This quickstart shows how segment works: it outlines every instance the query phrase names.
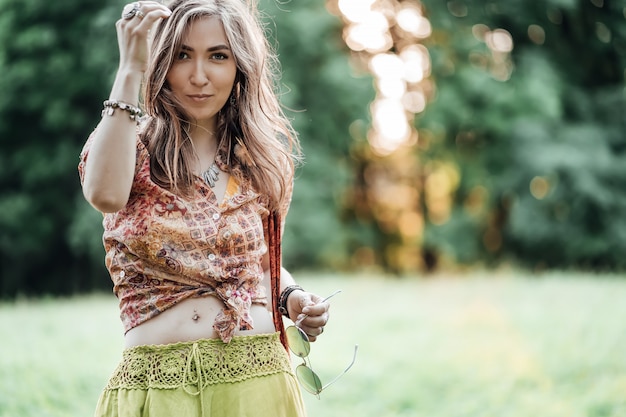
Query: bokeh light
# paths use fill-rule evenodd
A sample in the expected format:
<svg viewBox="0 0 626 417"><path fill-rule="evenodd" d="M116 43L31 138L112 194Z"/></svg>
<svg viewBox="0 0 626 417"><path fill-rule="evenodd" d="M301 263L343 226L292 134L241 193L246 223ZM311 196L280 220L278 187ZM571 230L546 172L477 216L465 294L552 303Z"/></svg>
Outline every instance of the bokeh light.
<svg viewBox="0 0 626 417"><path fill-rule="evenodd" d="M536 199L541 200L546 197L550 190L550 184L548 180L544 177L536 176L531 180L529 189L531 193Z"/></svg>
<svg viewBox="0 0 626 417"><path fill-rule="evenodd" d="M399 10L396 16L396 21L403 30L421 39L430 36L432 31L430 23L421 13L420 9L414 6L407 6L409 7L404 7Z"/></svg>
<svg viewBox="0 0 626 417"><path fill-rule="evenodd" d="M410 146L418 136L414 126L414 116L425 109L429 90L422 85L430 75L431 65L429 53L419 41L430 36L432 32L431 24L423 14L423 10L419 1L405 2L394 0L329 0L328 8L341 16L345 24L343 36L348 47L358 55L375 78L376 97L371 106L372 126L367 136L372 150L380 156L389 155L404 146ZM500 32L494 32L492 42L494 46L501 49L507 47L506 40Z"/></svg>
<svg viewBox="0 0 626 417"><path fill-rule="evenodd" d="M472 27L472 33L477 40L485 43L491 54L490 58L479 51L473 51L470 55L470 61L477 67L489 71L494 79L501 81L508 81L513 71L513 64L510 55L514 47L512 35L506 30L502 29L496 29L492 30L487 26L483 24L477 24ZM540 44L545 41L545 33L541 27L537 25L531 25L528 30L528 34L533 42Z"/></svg>
<svg viewBox="0 0 626 417"><path fill-rule="evenodd" d="M513 48L513 40L511 35L508 31L501 29L497 29L487 33L485 39L487 45L492 51L506 53L511 52Z"/></svg>
<svg viewBox="0 0 626 417"><path fill-rule="evenodd" d="M373 257L386 268L396 271L415 271L425 267L421 251L427 212L429 220L438 223L446 222L450 216L452 190L456 187L455 175L445 167L434 171L434 175L428 180L414 150L419 140L415 122L416 114L423 112L434 93L434 83L431 79L431 60L428 50L420 43L432 35L432 27L419 0L327 0L327 9L341 18L344 24L343 37L346 44L353 52L352 56L356 64L371 73L374 79L375 97L369 107L371 118L370 126L354 136L367 138L367 143L359 142L355 147L355 156L360 162L363 181L357 184L351 203L356 213L365 218L375 219L379 231L390 238L379 248L362 247L355 251L353 262L357 265L367 262L371 263ZM431 186L429 194L424 191L426 180L431 184L443 184L445 192Z"/></svg>
<svg viewBox="0 0 626 417"><path fill-rule="evenodd" d="M356 23L364 22L371 13L372 15L372 5L378 0L338 0L338 5L339 9L345 18L351 22Z"/></svg>
<svg viewBox="0 0 626 417"><path fill-rule="evenodd" d="M546 36L545 31L541 26L535 24L531 24L528 28L528 36L531 41L536 44L540 45L544 44Z"/></svg>

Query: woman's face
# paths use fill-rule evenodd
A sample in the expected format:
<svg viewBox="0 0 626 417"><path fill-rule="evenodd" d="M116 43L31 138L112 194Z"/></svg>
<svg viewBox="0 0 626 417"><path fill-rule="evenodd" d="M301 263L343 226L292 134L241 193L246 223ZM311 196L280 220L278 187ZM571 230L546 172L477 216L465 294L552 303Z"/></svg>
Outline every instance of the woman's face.
<svg viewBox="0 0 626 417"><path fill-rule="evenodd" d="M195 119L196 123L214 129L216 124L216 115L228 100L232 90L237 72L236 63L228 41L221 21L215 17L206 17L195 21L191 24L166 78L173 93L188 114Z"/></svg>

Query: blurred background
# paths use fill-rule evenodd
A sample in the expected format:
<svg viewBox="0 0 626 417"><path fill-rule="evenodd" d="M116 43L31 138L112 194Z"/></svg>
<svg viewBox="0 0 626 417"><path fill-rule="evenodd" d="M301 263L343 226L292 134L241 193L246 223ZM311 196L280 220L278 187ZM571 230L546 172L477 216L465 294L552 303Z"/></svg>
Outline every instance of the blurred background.
<svg viewBox="0 0 626 417"><path fill-rule="evenodd" d="M624 270L626 259L626 2L613 0L549 0L538 2L518 0L311 0L293 1L260 0L267 32L281 59L284 75L277 87L301 137L307 161L299 171L285 239L285 264L292 270L371 271L415 276L443 270L510 265L536 270L574 268L589 270ZM118 60L114 25L124 1L86 1L0 0L0 38L0 296L11 298L17 294L72 293L111 288L103 264L100 217L82 198L76 168L81 146L100 118L101 103L108 95Z"/></svg>
<svg viewBox="0 0 626 417"><path fill-rule="evenodd" d="M342 287L343 294L333 299L333 324L315 346L310 359L323 381L328 381L348 363L353 344L361 344L356 365L318 400L304 395L311 416L546 417L626 417L626 302L626 4L626 0L259 0L268 35L282 62L283 76L277 88L302 141L307 162L299 169L284 241L284 263L305 287L324 295ZM77 172L78 156L86 137L98 123L103 99L107 99L119 58L114 27L125 0L0 0L0 304L0 417L90 416L97 398L120 355L122 332L103 257L101 216L83 200Z"/></svg>

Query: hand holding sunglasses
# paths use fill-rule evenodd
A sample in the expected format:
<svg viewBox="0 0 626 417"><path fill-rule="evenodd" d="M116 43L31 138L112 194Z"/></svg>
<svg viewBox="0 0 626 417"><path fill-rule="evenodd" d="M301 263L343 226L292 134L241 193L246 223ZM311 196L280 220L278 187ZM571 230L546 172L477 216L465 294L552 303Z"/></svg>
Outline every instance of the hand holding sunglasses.
<svg viewBox="0 0 626 417"><path fill-rule="evenodd" d="M319 395L322 391L335 382L349 370L355 363L358 345L355 345L353 357L351 362L345 370L327 384L322 385L321 381L317 374L313 371L310 362L310 357L307 365L307 361L310 351L310 342L308 336L299 326L303 320L308 316L304 315L296 321L295 325L289 326L286 330L287 341L292 352L305 361L296 368L296 375L302 386L309 392L316 395L319 400ZM325 302L332 297L342 291L338 290L321 301L321 303Z"/></svg>

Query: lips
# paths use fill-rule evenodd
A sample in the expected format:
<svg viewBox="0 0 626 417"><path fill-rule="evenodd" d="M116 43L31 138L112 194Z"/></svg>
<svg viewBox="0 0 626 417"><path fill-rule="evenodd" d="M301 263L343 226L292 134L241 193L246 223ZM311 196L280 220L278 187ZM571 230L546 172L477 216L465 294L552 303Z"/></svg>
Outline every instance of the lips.
<svg viewBox="0 0 626 417"><path fill-rule="evenodd" d="M211 97L211 95L207 94L192 94L186 96L191 99L193 101L200 102L205 101Z"/></svg>

